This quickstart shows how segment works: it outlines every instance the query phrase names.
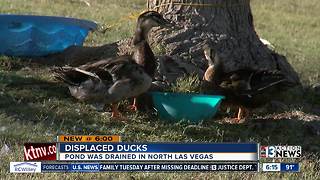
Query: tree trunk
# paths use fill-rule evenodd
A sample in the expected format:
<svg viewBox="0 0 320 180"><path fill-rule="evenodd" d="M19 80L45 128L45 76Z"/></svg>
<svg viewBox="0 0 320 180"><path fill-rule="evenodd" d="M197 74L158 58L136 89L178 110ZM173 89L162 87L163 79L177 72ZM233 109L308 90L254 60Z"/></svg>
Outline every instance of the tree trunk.
<svg viewBox="0 0 320 180"><path fill-rule="evenodd" d="M254 68L277 69L285 73L289 80L294 83L299 84L300 82L297 74L287 61L285 57L274 52L261 42L254 28L253 19L250 6L250 0L147 0L147 5L149 10L155 10L161 13L168 19L172 20L180 28L174 31L170 30L158 29L153 32L150 37L152 43L162 43L167 55L173 56L178 60L192 64L203 70L206 68L206 62L204 59L202 47L205 41L211 43L218 53L224 64L224 71L228 72L244 68Z"/></svg>

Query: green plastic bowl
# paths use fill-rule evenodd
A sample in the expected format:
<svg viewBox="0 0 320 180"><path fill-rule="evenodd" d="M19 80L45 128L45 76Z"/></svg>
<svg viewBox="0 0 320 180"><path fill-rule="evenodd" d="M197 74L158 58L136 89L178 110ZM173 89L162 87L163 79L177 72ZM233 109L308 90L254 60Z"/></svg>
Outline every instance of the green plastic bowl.
<svg viewBox="0 0 320 180"><path fill-rule="evenodd" d="M161 119L174 121L178 121L184 119L188 120L192 122L198 122L202 120L211 118L215 115L222 100L225 96L213 95L209 95L189 93L174 93L152 92L151 94L155 108L156 108Z"/></svg>

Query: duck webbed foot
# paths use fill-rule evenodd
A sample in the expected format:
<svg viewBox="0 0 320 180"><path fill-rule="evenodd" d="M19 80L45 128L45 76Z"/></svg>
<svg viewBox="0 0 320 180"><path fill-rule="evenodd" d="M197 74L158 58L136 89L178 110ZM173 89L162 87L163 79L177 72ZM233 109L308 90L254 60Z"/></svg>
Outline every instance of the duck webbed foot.
<svg viewBox="0 0 320 180"><path fill-rule="evenodd" d="M243 120L247 119L247 118L249 115L249 111L248 109L243 107L239 107L238 113L236 118L234 118L234 123L235 123L239 124L241 120Z"/></svg>
<svg viewBox="0 0 320 180"><path fill-rule="evenodd" d="M133 104L128 107L128 109L130 109L132 111L137 111L138 110L136 100L136 98L133 99Z"/></svg>
<svg viewBox="0 0 320 180"><path fill-rule="evenodd" d="M122 115L118 109L118 104L116 103L112 103L111 107L112 111L112 113L111 118L114 119L120 120L127 121L128 119Z"/></svg>

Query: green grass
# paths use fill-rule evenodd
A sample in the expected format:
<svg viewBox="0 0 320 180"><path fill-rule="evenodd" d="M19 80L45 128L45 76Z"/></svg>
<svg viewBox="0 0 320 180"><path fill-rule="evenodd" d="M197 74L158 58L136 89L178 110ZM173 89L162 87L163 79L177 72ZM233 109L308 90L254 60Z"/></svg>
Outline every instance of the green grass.
<svg viewBox="0 0 320 180"><path fill-rule="evenodd" d="M170 91L174 92L187 93L197 93L201 92L201 82L198 76L196 75L189 75L191 76L182 77L177 79L175 84L171 86Z"/></svg>
<svg viewBox="0 0 320 180"><path fill-rule="evenodd" d="M252 5L253 15L254 13L255 26L258 34L262 37L268 40L275 46L277 51L287 57L289 61L298 72L303 83L308 84L319 82L320 78L319 70L320 68L320 63L318 63L320 56L319 52L320 42L320 20L319 12L320 4L315 0L270 0L266 1L258 0L253 0Z"/></svg>
<svg viewBox="0 0 320 180"><path fill-rule="evenodd" d="M111 120L108 112L103 113L93 110L89 105L76 101L70 96L67 88L54 81L48 72L48 67L31 65L18 59L12 59L5 57L0 57L0 148L5 144L9 146L10 152L4 156L0 156L0 179L20 179L24 178L41 179L116 179L162 179L166 177L170 179L278 179L319 179L319 159L320 143L319 136L310 130L315 123L304 121L303 118L312 118L311 115L301 113L299 109L269 116L282 117L277 120L269 120L268 116L262 117L256 116L255 121L237 125L219 122L214 120L206 121L196 125L183 121L176 123L166 123L152 116L135 113L124 113L131 120L127 123ZM302 167L301 173L288 173L284 174L274 173L253 174L237 173L144 173L67 174L8 174L9 161L23 161L23 142L49 142L54 141L54 136L62 134L117 134L122 136L124 142L164 142L168 141L187 142L259 142L263 144L285 144L302 145L304 158L300 159ZM254 15L256 29L259 35L271 42L279 53L286 55L289 61L298 72L305 85L318 82L320 65L317 61L320 57L318 52L320 40L319 31L320 20L319 3L315 0L270 0L266 1L258 0L252 0L252 7ZM104 34L98 33L91 34L85 43L89 45L98 45L122 39L131 36L135 25L135 21L127 17L132 13L140 12L144 7L144 0L89 0L91 7L77 0L1 0L0 5L0 13L11 13L66 16L94 20L102 24L113 25L111 29ZM188 87L188 83L182 83L179 87L182 92ZM120 106L123 111L124 105Z"/></svg>

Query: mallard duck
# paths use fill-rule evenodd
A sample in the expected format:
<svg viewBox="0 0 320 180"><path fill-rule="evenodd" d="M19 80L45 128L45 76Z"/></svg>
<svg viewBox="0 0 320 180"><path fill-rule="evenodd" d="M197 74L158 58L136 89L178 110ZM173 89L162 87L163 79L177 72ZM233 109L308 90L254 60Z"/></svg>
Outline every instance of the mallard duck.
<svg viewBox="0 0 320 180"><path fill-rule="evenodd" d="M112 117L117 117L121 116L117 108L117 102L124 99L135 97L147 91L151 85L153 76L156 69L156 63L152 51L147 42L147 34L152 27L159 26L163 26L167 27L171 24L158 13L154 11L149 11L140 15L138 19L137 28L134 39L134 44L135 52L133 56L122 56L98 61L86 64L79 67L63 67L53 68L54 77L62 81L68 85L71 95L77 99L80 100L93 103L97 103L112 104Z"/></svg>
<svg viewBox="0 0 320 180"><path fill-rule="evenodd" d="M280 86L286 86L290 84L282 73L276 70L270 71L271 70L246 68L226 73L223 70L223 63L213 48L211 48L207 43L204 47L204 52L206 59L208 62L208 67L204 75L203 79L206 84L210 85L206 87L209 87L213 89L214 93L221 94L226 96L226 105L235 105L239 107L238 114L234 121L239 122L243 116L243 115L248 116L249 114L249 109L258 107L266 103L272 99L272 95L279 90Z"/></svg>
<svg viewBox="0 0 320 180"><path fill-rule="evenodd" d="M168 21L163 18L162 15L155 11L147 11L139 16L135 33L133 40L133 44L134 48L133 58L137 64L141 65L144 69L146 73L152 77L154 77L157 66L156 60L151 48L150 47L148 41L148 36L149 32L153 27L160 26L168 28L168 27L172 27L172 24ZM134 97L133 103L130 107L130 109L135 111L138 109L137 106L137 99L138 98Z"/></svg>
<svg viewBox="0 0 320 180"><path fill-rule="evenodd" d="M218 88L222 73L223 69L221 59L220 61L219 57L211 47L207 44L205 44L203 48L204 50L205 59L207 60L208 66L208 67L205 72L203 78L203 80L207 89L213 89L217 90Z"/></svg>

